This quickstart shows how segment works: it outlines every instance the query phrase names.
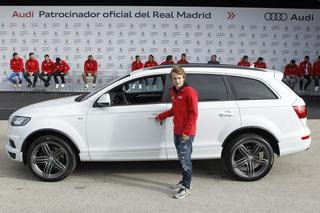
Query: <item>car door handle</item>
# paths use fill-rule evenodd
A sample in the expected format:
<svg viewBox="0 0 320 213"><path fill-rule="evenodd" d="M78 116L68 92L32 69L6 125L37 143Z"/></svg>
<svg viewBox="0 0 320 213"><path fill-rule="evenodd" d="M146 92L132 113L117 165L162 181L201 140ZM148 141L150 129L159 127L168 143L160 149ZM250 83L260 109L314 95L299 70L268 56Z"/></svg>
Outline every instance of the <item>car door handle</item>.
<svg viewBox="0 0 320 213"><path fill-rule="evenodd" d="M222 111L224 112L220 112L219 115L221 117L230 117L234 115L234 113L230 111Z"/></svg>
<svg viewBox="0 0 320 213"><path fill-rule="evenodd" d="M158 115L158 113L151 113L149 117L147 118L150 119L155 119Z"/></svg>

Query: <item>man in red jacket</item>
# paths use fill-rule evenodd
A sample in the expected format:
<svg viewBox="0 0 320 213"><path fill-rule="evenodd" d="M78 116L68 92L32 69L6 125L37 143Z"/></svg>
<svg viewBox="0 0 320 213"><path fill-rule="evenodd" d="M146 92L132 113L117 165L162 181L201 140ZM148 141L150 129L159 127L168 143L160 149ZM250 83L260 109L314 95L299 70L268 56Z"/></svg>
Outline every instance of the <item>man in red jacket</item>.
<svg viewBox="0 0 320 213"><path fill-rule="evenodd" d="M142 63L139 55L137 55L135 56L135 60L136 61L132 62L131 69L132 67L131 71L136 71L134 70L142 69L143 67L143 63Z"/></svg>
<svg viewBox="0 0 320 213"><path fill-rule="evenodd" d="M155 118L160 121L161 121L169 117L174 117L173 121L174 123L174 142L177 150L177 154L181 164L183 172L182 173L182 180L177 184L171 187L175 189L179 189L177 193L173 196L178 199L183 198L191 194L192 164L191 158L192 150L192 144L194 140L196 133L196 122L198 115L198 95L196 91L190 86L185 83L186 75L185 71L181 67L177 66L172 69L170 74L173 86L170 90L170 95L172 103L172 108L169 110L160 114Z"/></svg>
<svg viewBox="0 0 320 213"><path fill-rule="evenodd" d="M25 68L24 77L27 82L28 82L28 86L29 88L32 84L32 87L36 87L36 85L39 73L39 64L38 62L35 58L34 53L29 53L29 58L26 62L25 64ZM33 83L31 82L30 77L33 76Z"/></svg>
<svg viewBox="0 0 320 213"><path fill-rule="evenodd" d="M267 67L265 63L266 62L264 62L262 57L259 57L255 63L254 61L254 67L257 68L261 68L266 69Z"/></svg>
<svg viewBox="0 0 320 213"><path fill-rule="evenodd" d="M173 57L172 55L167 55L167 56L165 61L160 64L162 65L167 65L174 64Z"/></svg>
<svg viewBox="0 0 320 213"><path fill-rule="evenodd" d="M249 59L247 55L245 55L241 58L243 59L239 62L238 63L237 65L240 66L246 67L250 67L251 65L249 61L248 62Z"/></svg>
<svg viewBox="0 0 320 213"><path fill-rule="evenodd" d="M288 63L285 67L284 75L284 79L288 86L292 89L294 89L296 83L296 79L298 75L299 69L299 67L295 64L295 60L292 59L289 64Z"/></svg>
<svg viewBox="0 0 320 213"><path fill-rule="evenodd" d="M299 84L300 90L307 90L308 86L310 83L312 79L312 65L309 61L309 56L305 56L304 59L304 61L300 62L299 67L299 75L300 79ZM305 85L303 87L304 81L304 79L307 79L307 81Z"/></svg>
<svg viewBox="0 0 320 213"><path fill-rule="evenodd" d="M181 59L176 63L179 64L189 64L189 63L186 58L186 54L184 53L181 54Z"/></svg>
<svg viewBox="0 0 320 213"><path fill-rule="evenodd" d="M314 61L313 68L313 75L315 82L315 91L318 91L319 87L319 82L320 66L320 56L318 56L318 59L315 63Z"/></svg>
<svg viewBox="0 0 320 213"><path fill-rule="evenodd" d="M88 60L85 61L84 66L84 73L82 75L83 81L85 82L85 86L86 90L88 87L88 83L87 79L89 76L93 76L93 88L96 88L96 84L97 74L98 66L97 61L92 57L94 56L90 55L88 56Z"/></svg>
<svg viewBox="0 0 320 213"><path fill-rule="evenodd" d="M68 72L70 69L69 65L63 60L62 60L58 57L57 59L56 57L55 67L53 75L56 86L56 89L60 88L59 87L59 83L58 76L60 77L62 82L61 84L61 88L64 88L65 84L65 76Z"/></svg>
<svg viewBox="0 0 320 213"><path fill-rule="evenodd" d="M55 69L55 64L52 60L51 62L50 56L46 54L44 57L44 61L42 63L41 68L42 72L39 74L39 78L44 82L44 86L47 87L50 85L50 81L53 73Z"/></svg>
<svg viewBox="0 0 320 213"><path fill-rule="evenodd" d="M12 72L8 78L9 81L13 83L15 87L16 87L18 83L17 82L15 79L17 77L18 77L19 83L19 87L21 87L23 75L23 60L18 55L18 53L13 53L13 57L10 61L10 68L12 71Z"/></svg>

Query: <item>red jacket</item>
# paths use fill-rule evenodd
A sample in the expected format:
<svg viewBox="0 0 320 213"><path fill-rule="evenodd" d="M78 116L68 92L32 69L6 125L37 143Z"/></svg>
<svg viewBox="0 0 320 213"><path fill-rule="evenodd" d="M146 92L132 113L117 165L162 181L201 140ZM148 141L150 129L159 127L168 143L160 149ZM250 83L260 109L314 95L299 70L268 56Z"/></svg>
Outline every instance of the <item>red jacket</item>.
<svg viewBox="0 0 320 213"><path fill-rule="evenodd" d="M192 135L194 136L196 133L196 122L198 115L198 94L196 90L189 86L185 84L178 92L174 87L170 89L170 95L172 102L172 108L169 110L158 115L158 120L163 120L169 117L173 117L174 129L174 133L180 135L184 134L189 136Z"/></svg>
<svg viewBox="0 0 320 213"><path fill-rule="evenodd" d="M285 67L284 76L288 76L288 75L292 77L293 77L297 76L299 72L299 68L296 64L292 66L291 64L287 64Z"/></svg>
<svg viewBox="0 0 320 213"><path fill-rule="evenodd" d="M238 62L237 66L238 64L238 66L249 67L251 66L250 62L241 60L242 61Z"/></svg>
<svg viewBox="0 0 320 213"><path fill-rule="evenodd" d="M158 66L158 63L155 61L149 61L145 62L144 66L145 68L150 67Z"/></svg>
<svg viewBox="0 0 320 213"><path fill-rule="evenodd" d="M84 64L84 71L86 74L91 73L89 74L97 73L98 65L96 60L90 61L92 60L86 60Z"/></svg>
<svg viewBox="0 0 320 213"><path fill-rule="evenodd" d="M266 69L267 68L266 63L262 62L255 62L254 65L255 68L262 68Z"/></svg>
<svg viewBox="0 0 320 213"><path fill-rule="evenodd" d="M140 69L144 68L143 67L143 63L140 61L136 61L132 62L132 67L131 65L132 69L130 70L134 71Z"/></svg>
<svg viewBox="0 0 320 213"><path fill-rule="evenodd" d="M61 60L60 64L55 63L55 67L54 72L60 71L64 72L65 75L70 69L69 65L63 60Z"/></svg>
<svg viewBox="0 0 320 213"><path fill-rule="evenodd" d="M42 63L42 64L41 68L42 72L46 72L48 74L52 74L54 72L55 68L55 63L53 61L49 60L49 62L46 62L45 59Z"/></svg>
<svg viewBox="0 0 320 213"><path fill-rule="evenodd" d="M299 75L302 76L307 75L312 76L312 64L310 62L306 62L304 61L300 63L299 66Z"/></svg>
<svg viewBox="0 0 320 213"><path fill-rule="evenodd" d="M318 76L320 73L320 60L319 60L315 62L314 61L313 68L313 74L314 76Z"/></svg>
<svg viewBox="0 0 320 213"><path fill-rule="evenodd" d="M17 60L13 58L13 59L10 60L10 69L14 72L23 72L23 62L22 58L19 57Z"/></svg>
<svg viewBox="0 0 320 213"><path fill-rule="evenodd" d="M181 59L176 63L179 64L188 64L190 63L186 60Z"/></svg>
<svg viewBox="0 0 320 213"><path fill-rule="evenodd" d="M26 72L38 73L39 71L39 64L37 60L35 59L31 59L27 60L25 64L25 68Z"/></svg>
<svg viewBox="0 0 320 213"><path fill-rule="evenodd" d="M174 62L172 61L165 61L160 64L162 65L167 65L174 64Z"/></svg>

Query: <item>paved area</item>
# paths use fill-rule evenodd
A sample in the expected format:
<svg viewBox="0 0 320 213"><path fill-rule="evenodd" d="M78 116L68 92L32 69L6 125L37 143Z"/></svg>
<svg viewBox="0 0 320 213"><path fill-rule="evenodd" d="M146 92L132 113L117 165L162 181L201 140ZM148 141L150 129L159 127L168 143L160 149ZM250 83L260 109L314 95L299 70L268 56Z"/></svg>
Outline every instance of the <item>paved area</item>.
<svg viewBox="0 0 320 213"><path fill-rule="evenodd" d="M5 135L7 128L6 121L0 121L0 212L107 212L172 212L176 213L183 212L246 212L282 212L298 213L305 212L319 212L320 206L320 120L309 120L308 123L312 130L313 143L311 149L305 152L276 159L271 171L264 179L254 182L240 182L229 178L221 167L218 160L194 161L194 174L192 195L182 200L176 200L172 198L174 192L168 187L178 181L180 172L178 162L161 162L101 163L82 163L71 176L60 182L50 183L42 182L32 176L27 167L8 159L4 151L4 144L8 141Z"/></svg>

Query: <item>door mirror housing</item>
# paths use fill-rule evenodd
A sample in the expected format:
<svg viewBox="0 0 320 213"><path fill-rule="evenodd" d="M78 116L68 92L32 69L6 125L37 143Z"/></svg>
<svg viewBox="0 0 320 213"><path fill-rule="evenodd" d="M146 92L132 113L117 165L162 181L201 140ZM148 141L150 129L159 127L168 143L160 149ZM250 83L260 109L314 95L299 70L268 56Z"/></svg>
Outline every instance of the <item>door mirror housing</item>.
<svg viewBox="0 0 320 213"><path fill-rule="evenodd" d="M108 93L103 94L100 98L99 98L97 102L96 102L98 107L104 107L111 106L110 94Z"/></svg>

